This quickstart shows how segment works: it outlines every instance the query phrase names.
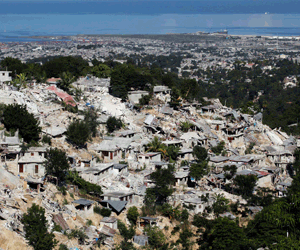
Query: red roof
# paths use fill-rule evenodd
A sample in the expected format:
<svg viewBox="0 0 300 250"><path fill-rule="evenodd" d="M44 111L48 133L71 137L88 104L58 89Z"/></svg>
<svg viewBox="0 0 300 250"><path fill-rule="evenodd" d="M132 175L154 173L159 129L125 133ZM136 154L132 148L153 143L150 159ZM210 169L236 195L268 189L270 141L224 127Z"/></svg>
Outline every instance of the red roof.
<svg viewBox="0 0 300 250"><path fill-rule="evenodd" d="M51 85L53 86L49 86L47 89L54 92L57 96L61 98L67 105L76 106L76 104L73 98L68 94L62 91L60 91L55 87L57 86Z"/></svg>
<svg viewBox="0 0 300 250"><path fill-rule="evenodd" d="M269 175L269 173L264 171L256 171L258 172L262 175L265 176Z"/></svg>

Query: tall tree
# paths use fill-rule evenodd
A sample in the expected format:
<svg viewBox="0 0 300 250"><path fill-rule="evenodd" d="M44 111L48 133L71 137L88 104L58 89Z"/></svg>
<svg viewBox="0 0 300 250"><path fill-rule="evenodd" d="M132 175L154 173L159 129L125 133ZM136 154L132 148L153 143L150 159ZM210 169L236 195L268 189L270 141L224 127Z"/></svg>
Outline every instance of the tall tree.
<svg viewBox="0 0 300 250"><path fill-rule="evenodd" d="M90 132L88 124L84 121L83 121L76 120L69 124L69 125L66 132L67 136L68 137L66 138L79 147L81 147L85 146L86 143L89 138L90 134Z"/></svg>
<svg viewBox="0 0 300 250"><path fill-rule="evenodd" d="M31 246L36 250L50 250L54 248L56 246L57 242L53 233L49 233L47 227L47 220L45 216L45 212L44 208L38 206L38 205L34 204L29 208L27 209L27 213L24 214L22 220L20 221L24 224L25 237L29 244Z"/></svg>
<svg viewBox="0 0 300 250"><path fill-rule="evenodd" d="M156 186L152 188L148 188L146 191L146 201L148 196L155 196L155 202L158 203L164 203L166 202L168 197L174 192L174 189L171 187L175 184L174 169L170 166L166 169L158 169L150 175L150 178L154 181L155 185Z"/></svg>
<svg viewBox="0 0 300 250"><path fill-rule="evenodd" d="M237 193L245 198L247 198L251 196L257 181L257 177L254 175L237 175L233 180L233 182L236 188Z"/></svg>
<svg viewBox="0 0 300 250"><path fill-rule="evenodd" d="M61 181L65 180L66 175L68 170L69 170L70 166L66 153L62 150L57 148L52 148L48 150L47 151L45 165L46 172L48 175L52 175L57 177Z"/></svg>
<svg viewBox="0 0 300 250"><path fill-rule="evenodd" d="M77 79L69 72L63 72L60 76L61 79L58 84L58 87L67 92L71 91L70 90L71 84Z"/></svg>
<svg viewBox="0 0 300 250"><path fill-rule="evenodd" d="M192 153L196 161L199 162L199 163L204 161L207 160L208 155L207 150L203 147L197 145L193 148L193 152Z"/></svg>
<svg viewBox="0 0 300 250"><path fill-rule="evenodd" d="M85 112L84 116L84 120L87 125L88 125L90 132L93 137L95 137L97 133L97 127L99 124L99 122L97 120L98 116L96 111L91 109L89 109Z"/></svg>
<svg viewBox="0 0 300 250"><path fill-rule="evenodd" d="M7 106L6 106L3 113L3 123L8 130L19 130L20 134L24 139L25 142L38 141L39 137L39 134L41 130L38 120L34 117L34 115L28 112L25 105L12 104Z"/></svg>
<svg viewBox="0 0 300 250"><path fill-rule="evenodd" d="M195 216L193 224L199 228L199 232L201 232L199 236L198 242L200 250L210 250L208 249L221 250L227 249L234 250L242 250L251 249L249 243L243 230L233 221L225 217L225 218L220 217L213 221L209 221L197 215Z"/></svg>

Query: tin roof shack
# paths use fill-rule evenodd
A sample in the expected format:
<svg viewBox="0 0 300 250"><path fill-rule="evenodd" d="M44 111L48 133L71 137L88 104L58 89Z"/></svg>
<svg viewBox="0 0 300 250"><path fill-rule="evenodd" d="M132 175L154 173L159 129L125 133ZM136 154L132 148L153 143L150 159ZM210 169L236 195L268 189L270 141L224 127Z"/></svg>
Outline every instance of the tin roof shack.
<svg viewBox="0 0 300 250"><path fill-rule="evenodd" d="M139 154L138 157L138 162L139 162L141 166L145 166L146 168L150 168L151 164L152 166L151 162L161 162L161 153L159 152L147 152L149 153Z"/></svg>
<svg viewBox="0 0 300 250"><path fill-rule="evenodd" d="M154 94L158 94L161 93L165 95L166 94L171 94L171 89L169 87L162 85L158 86L154 86L153 91Z"/></svg>
<svg viewBox="0 0 300 250"><path fill-rule="evenodd" d="M30 175L34 177L40 177L45 175L45 168L44 163L46 160L43 153L33 149L29 152L25 152L25 153L18 161L18 172L21 176L25 176Z"/></svg>
<svg viewBox="0 0 300 250"><path fill-rule="evenodd" d="M182 185L186 186L188 182L189 178L189 171L180 171L176 172L174 176L175 176L176 184L174 185L178 186Z"/></svg>
<svg viewBox="0 0 300 250"><path fill-rule="evenodd" d="M102 198L100 199L111 201L126 201L128 205L131 205L138 204L139 201L139 197L133 192L114 191L114 192L105 193L100 196Z"/></svg>
<svg viewBox="0 0 300 250"><path fill-rule="evenodd" d="M50 136L54 138L59 138L63 136L66 132L67 130L65 126L64 128L61 124L61 126L54 126L46 127L42 129L42 133L43 133Z"/></svg>
<svg viewBox="0 0 300 250"><path fill-rule="evenodd" d="M229 159L228 157L220 156L216 156L209 158L209 163L208 161L209 166L213 166L215 167L214 171L216 172L214 173L219 173L223 171L223 168L226 163L228 163Z"/></svg>
<svg viewBox="0 0 300 250"><path fill-rule="evenodd" d="M85 180L95 184L100 184L101 180L102 179L109 176L113 176L114 174L114 164L112 163L99 163L92 167L88 168L76 168L76 169L79 173L80 176Z"/></svg>
<svg viewBox="0 0 300 250"><path fill-rule="evenodd" d="M201 107L201 109L200 109L202 114L206 114L211 115L215 113L217 109L218 108L214 105L210 105L206 106Z"/></svg>
<svg viewBox="0 0 300 250"><path fill-rule="evenodd" d="M124 131L118 131L114 134L118 137L131 138L137 133L137 132L133 130L126 130Z"/></svg>
<svg viewBox="0 0 300 250"><path fill-rule="evenodd" d="M200 134L195 131L192 132L187 132L181 135L180 140L182 140L182 146L188 148L193 147L197 145L199 145L206 144L201 142L205 139L205 136L201 136Z"/></svg>
<svg viewBox="0 0 300 250"><path fill-rule="evenodd" d="M85 218L92 215L93 213L94 204L95 202L90 200L84 199L77 199L79 200L74 200L72 203L73 207L76 211L81 217Z"/></svg>
<svg viewBox="0 0 300 250"><path fill-rule="evenodd" d="M126 158L127 153L131 153L130 152L132 148L131 145L133 140L130 138L112 137L114 138L107 138L97 145L93 145L89 148L96 151L104 161L105 162L117 162L121 160Z"/></svg>
<svg viewBox="0 0 300 250"><path fill-rule="evenodd" d="M119 164L115 163L113 166L114 175L116 175L128 173L128 165L126 164Z"/></svg>
<svg viewBox="0 0 300 250"><path fill-rule="evenodd" d="M100 201L100 203L101 205L106 207L110 209L118 215L126 208L127 202L128 201L112 200L104 200Z"/></svg>
<svg viewBox="0 0 300 250"><path fill-rule="evenodd" d="M100 227L106 226L115 230L117 230L118 229L117 222L118 221L116 217L104 217L100 222Z"/></svg>
<svg viewBox="0 0 300 250"><path fill-rule="evenodd" d="M242 156L238 155L239 156L231 156L229 157L229 161L232 163L246 165L247 167L248 168L252 168L258 166L259 166L261 160L261 156L259 155L246 155Z"/></svg>
<svg viewBox="0 0 300 250"><path fill-rule="evenodd" d="M179 152L178 153L178 159L180 162L184 160L189 161L195 160L194 159L193 154L193 150L189 148L181 148Z"/></svg>
<svg viewBox="0 0 300 250"><path fill-rule="evenodd" d="M74 101L73 97L68 94L65 92L61 90L56 88L56 86L52 85L53 86L49 86L47 89L54 92L59 100L61 100L67 104L68 105L70 105L74 107L76 106L76 102Z"/></svg>

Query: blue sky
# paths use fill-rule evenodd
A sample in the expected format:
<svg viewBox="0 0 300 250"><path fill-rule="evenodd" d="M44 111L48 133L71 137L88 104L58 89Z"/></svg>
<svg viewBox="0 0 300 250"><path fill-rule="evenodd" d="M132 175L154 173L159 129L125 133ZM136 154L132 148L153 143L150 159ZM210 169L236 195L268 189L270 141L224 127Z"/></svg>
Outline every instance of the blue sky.
<svg viewBox="0 0 300 250"><path fill-rule="evenodd" d="M0 0L0 14L141 14L145 15L168 14L201 14L205 13L212 14L250 14L264 13L267 12L281 14L296 14L300 13L300 0L184 0L111 0L110 1L104 0L8 0Z"/></svg>

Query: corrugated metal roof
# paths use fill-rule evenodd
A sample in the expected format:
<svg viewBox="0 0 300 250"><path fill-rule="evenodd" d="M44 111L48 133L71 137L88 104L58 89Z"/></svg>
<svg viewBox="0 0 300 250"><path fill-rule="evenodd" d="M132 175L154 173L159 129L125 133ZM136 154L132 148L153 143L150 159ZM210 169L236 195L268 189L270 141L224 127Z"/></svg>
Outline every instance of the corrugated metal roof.
<svg viewBox="0 0 300 250"><path fill-rule="evenodd" d="M107 203L115 210L119 213L126 207L127 203L127 201L120 201L104 200L100 201L106 203Z"/></svg>
<svg viewBox="0 0 300 250"><path fill-rule="evenodd" d="M53 216L53 220L56 224L61 226L63 230L68 230L69 228L69 227L65 220L64 219L62 214L60 213L58 214L54 214Z"/></svg>
<svg viewBox="0 0 300 250"><path fill-rule="evenodd" d="M86 206L86 205L90 205L94 203L95 202L90 200L84 199L79 199L72 202L73 203L74 203Z"/></svg>

